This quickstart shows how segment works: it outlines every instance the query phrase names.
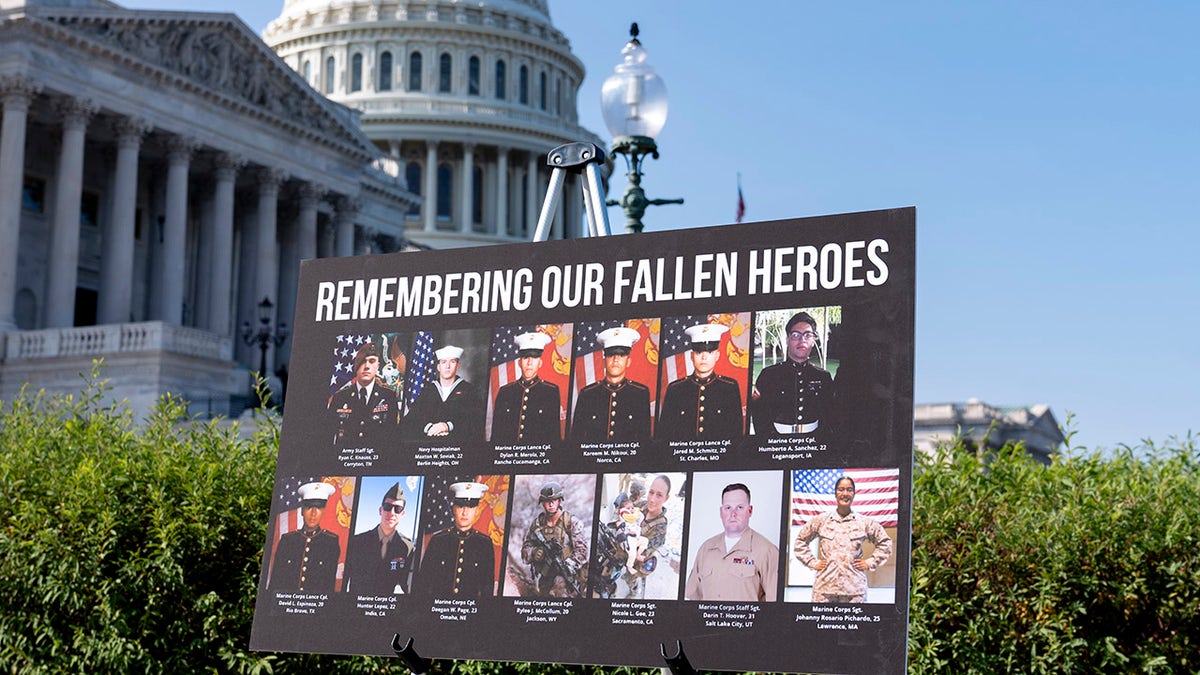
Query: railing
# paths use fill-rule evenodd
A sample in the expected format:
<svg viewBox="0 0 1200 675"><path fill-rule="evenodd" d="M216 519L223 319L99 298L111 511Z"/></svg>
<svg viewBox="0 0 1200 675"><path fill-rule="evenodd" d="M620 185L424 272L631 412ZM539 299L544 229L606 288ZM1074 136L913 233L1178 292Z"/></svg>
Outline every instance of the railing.
<svg viewBox="0 0 1200 675"><path fill-rule="evenodd" d="M8 333L5 348L5 360L49 358L68 356L100 356L108 354L160 351L202 358L232 360L232 338L193 328L171 325L160 322L100 325L84 327L13 332Z"/></svg>

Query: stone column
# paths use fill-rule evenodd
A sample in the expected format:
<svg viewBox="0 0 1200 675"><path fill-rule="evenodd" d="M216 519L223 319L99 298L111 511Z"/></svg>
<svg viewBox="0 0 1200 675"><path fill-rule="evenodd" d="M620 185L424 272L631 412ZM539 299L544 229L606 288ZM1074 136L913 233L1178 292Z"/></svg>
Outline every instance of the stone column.
<svg viewBox="0 0 1200 675"><path fill-rule="evenodd" d="M336 230L334 225L327 219L323 226L321 224L318 218L318 240L317 257L322 258L332 257L336 255Z"/></svg>
<svg viewBox="0 0 1200 675"><path fill-rule="evenodd" d="M459 226L460 232L467 233L473 231L474 201L474 145L468 143L463 145L463 158L461 171L460 220Z"/></svg>
<svg viewBox="0 0 1200 675"><path fill-rule="evenodd" d="M211 234L212 266L208 273L207 301L208 305L208 329L220 335L233 335L233 328L231 308L234 304L232 289L235 181L237 172L246 163L242 158L221 152L216 158L216 181L213 200L213 225Z"/></svg>
<svg viewBox="0 0 1200 675"><path fill-rule="evenodd" d="M89 120L96 110L95 104L87 100L68 99L60 101L56 107L63 118L62 140L57 167L54 216L50 237L49 271L46 301L46 328L68 328L74 326L75 297L79 265L80 211L86 128Z"/></svg>
<svg viewBox="0 0 1200 675"><path fill-rule="evenodd" d="M539 155L536 151L529 151L526 170L526 198L527 206L524 221L516 229L516 235L523 237L532 237L535 230L540 212L541 203L538 197L540 193L540 186L537 171Z"/></svg>
<svg viewBox="0 0 1200 675"><path fill-rule="evenodd" d="M335 217L336 239L336 255L340 257L355 255L354 244L354 220L359 206L356 201L350 198L344 197L338 200Z"/></svg>
<svg viewBox="0 0 1200 675"><path fill-rule="evenodd" d="M286 176L283 172L275 169L265 168L258 173L259 185L257 220L254 236L255 246L255 258L244 262L255 266L256 271L253 297L256 303L265 297L278 304L279 297L277 287L278 277L278 261L276 249L278 200L279 189Z"/></svg>
<svg viewBox="0 0 1200 675"><path fill-rule="evenodd" d="M17 269L20 232L26 129L29 104L42 88L39 84L19 76L0 76L0 101L3 105L3 119L0 128L0 332L16 329L15 308L17 285Z"/></svg>
<svg viewBox="0 0 1200 675"><path fill-rule="evenodd" d="M132 273L134 266L135 222L136 215L138 159L142 137L149 129L148 122L135 118L124 118L117 123L118 145L113 184L113 195L109 220L103 232L98 309L98 324L118 324L130 321L132 306Z"/></svg>
<svg viewBox="0 0 1200 675"><path fill-rule="evenodd" d="M297 252L299 260L312 259L317 258L317 208L319 200L324 193L324 189L312 183L306 183L300 187L299 212L297 223Z"/></svg>
<svg viewBox="0 0 1200 675"><path fill-rule="evenodd" d="M426 232L433 232L436 228L437 204L437 162L438 156L437 149L439 144L435 141L426 141L426 154L423 202L423 227Z"/></svg>
<svg viewBox="0 0 1200 675"><path fill-rule="evenodd" d="M159 308L157 313L161 321L174 325L182 324L182 310L184 290L185 252L187 217L189 164L196 145L192 139L175 136L168 141L168 164L165 217L162 252L163 259Z"/></svg>
<svg viewBox="0 0 1200 675"><path fill-rule="evenodd" d="M495 224L495 234L503 236L508 234L508 217L509 191L508 184L508 148L500 147L497 150L497 192L495 200L495 209L496 213Z"/></svg>

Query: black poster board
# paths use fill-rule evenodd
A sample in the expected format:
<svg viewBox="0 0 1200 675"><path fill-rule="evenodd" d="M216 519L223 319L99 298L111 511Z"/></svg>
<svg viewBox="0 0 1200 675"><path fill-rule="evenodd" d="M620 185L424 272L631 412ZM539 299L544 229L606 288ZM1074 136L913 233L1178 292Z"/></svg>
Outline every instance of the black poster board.
<svg viewBox="0 0 1200 675"><path fill-rule="evenodd" d="M915 209L889 210L638 235L307 261L301 267L289 385L271 518L251 642L254 650L390 655L394 633L423 657L662 666L661 644L680 643L694 667L706 669L823 672L903 672L906 659L912 467ZM556 558L536 538L540 518L558 494L570 536ZM836 538L824 530L843 476L855 480L854 518ZM333 487L319 515L320 537L303 521L297 487L315 481ZM471 482L481 499L471 508L451 508L451 484ZM616 327L629 350L612 359L599 335ZM439 354L458 368L443 392L437 386ZM350 397L355 374L374 385L368 403ZM711 344L700 345L687 329L710 325ZM628 567L630 539L651 555ZM384 519L395 532L387 545L378 536ZM628 537L636 520L645 540ZM520 364L531 343L542 350ZM358 365L377 353L375 369ZM870 569L853 572L856 556ZM622 510L617 497L635 493Z"/></svg>

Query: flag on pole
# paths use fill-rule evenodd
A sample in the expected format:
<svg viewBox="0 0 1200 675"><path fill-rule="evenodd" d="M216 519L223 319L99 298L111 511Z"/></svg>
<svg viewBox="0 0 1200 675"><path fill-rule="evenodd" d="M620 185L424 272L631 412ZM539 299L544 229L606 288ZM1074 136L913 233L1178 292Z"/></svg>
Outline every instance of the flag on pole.
<svg viewBox="0 0 1200 675"><path fill-rule="evenodd" d="M740 180L740 174L739 172L738 177L737 203L735 219L736 223L741 223L744 217L746 208L741 185Z"/></svg>

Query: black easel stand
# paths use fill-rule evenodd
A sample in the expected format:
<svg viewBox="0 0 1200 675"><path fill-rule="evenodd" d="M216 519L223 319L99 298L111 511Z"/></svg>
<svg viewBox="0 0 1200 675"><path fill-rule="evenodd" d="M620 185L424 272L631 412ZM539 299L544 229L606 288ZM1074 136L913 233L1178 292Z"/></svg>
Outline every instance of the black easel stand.
<svg viewBox="0 0 1200 675"><path fill-rule="evenodd" d="M668 667L673 675L697 675L697 671L693 668L684 652L680 641L676 639L676 653L673 657L667 655L665 643L660 643L660 652Z"/></svg>
<svg viewBox="0 0 1200 675"><path fill-rule="evenodd" d="M400 634L395 634L392 640L391 646L396 655L401 659L414 675L424 675L429 669L432 664L432 660L418 655L413 648L414 639L411 636L403 646L400 645Z"/></svg>

